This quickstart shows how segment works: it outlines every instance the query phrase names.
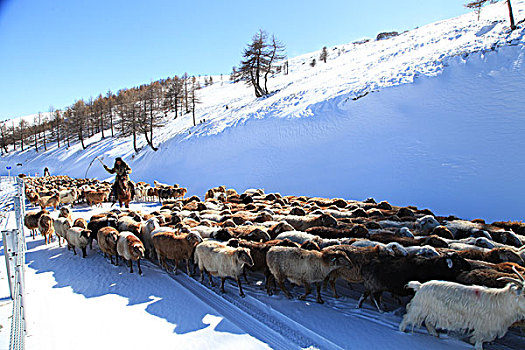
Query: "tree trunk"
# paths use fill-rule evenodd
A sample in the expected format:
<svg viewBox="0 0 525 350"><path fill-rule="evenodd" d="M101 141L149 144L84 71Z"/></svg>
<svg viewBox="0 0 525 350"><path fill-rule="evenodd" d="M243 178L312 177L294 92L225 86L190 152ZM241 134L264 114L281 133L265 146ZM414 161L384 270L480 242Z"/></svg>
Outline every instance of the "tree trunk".
<svg viewBox="0 0 525 350"><path fill-rule="evenodd" d="M192 101L192 110L193 122L194 126L196 126L195 113L195 99L193 96Z"/></svg>
<svg viewBox="0 0 525 350"><path fill-rule="evenodd" d="M515 30L516 28L515 22L514 19L513 12L510 0L507 0L508 9L509 13L510 21L510 25L511 31Z"/></svg>
<svg viewBox="0 0 525 350"><path fill-rule="evenodd" d="M84 142L83 132L82 127L79 131L78 135L83 149L86 149Z"/></svg>
<svg viewBox="0 0 525 350"><path fill-rule="evenodd" d="M174 104L175 108L175 116L174 120L175 119L177 118L178 108L178 97L179 96L175 95L175 100Z"/></svg>
<svg viewBox="0 0 525 350"><path fill-rule="evenodd" d="M105 138L104 131L104 115L102 110L101 113L100 118L100 122L101 138L103 139Z"/></svg>
<svg viewBox="0 0 525 350"><path fill-rule="evenodd" d="M14 151L16 151L16 144L15 129L14 123L13 121L12 128L12 139L13 143Z"/></svg>
<svg viewBox="0 0 525 350"><path fill-rule="evenodd" d="M60 124L58 118L57 120L56 128L57 136L57 145L59 149L60 147Z"/></svg>
<svg viewBox="0 0 525 350"><path fill-rule="evenodd" d="M35 127L34 140L34 144L36 151L37 153L38 151L38 147L37 134L37 130Z"/></svg>
<svg viewBox="0 0 525 350"><path fill-rule="evenodd" d="M113 122L112 111L112 106L110 103L109 107L110 119L111 135L113 138L114 136Z"/></svg>
<svg viewBox="0 0 525 350"><path fill-rule="evenodd" d="M43 129L43 140L44 150L47 151L46 139L45 132L46 134L45 126Z"/></svg>
<svg viewBox="0 0 525 350"><path fill-rule="evenodd" d="M136 122L135 109L133 105L132 120L132 125L133 143L135 153L138 153L138 150L136 140L137 139L136 134Z"/></svg>

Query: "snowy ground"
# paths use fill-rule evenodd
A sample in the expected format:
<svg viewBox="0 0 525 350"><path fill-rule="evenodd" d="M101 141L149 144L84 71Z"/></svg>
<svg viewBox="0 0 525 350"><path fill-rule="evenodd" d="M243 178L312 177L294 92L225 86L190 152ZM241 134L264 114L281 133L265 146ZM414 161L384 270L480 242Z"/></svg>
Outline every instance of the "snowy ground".
<svg viewBox="0 0 525 350"><path fill-rule="evenodd" d="M422 329L410 334L398 332L397 326L404 311L393 303L389 303L390 312L379 315L369 303L361 310L354 309L360 291L352 291L341 284L338 288L345 296L338 300L334 299L328 291L324 292L325 305L318 305L312 296L305 302L296 299L288 300L281 293L268 297L262 287L262 276L250 277L250 285L245 286L246 299L238 298L236 284L227 282L225 295L219 293L218 287L211 289L181 273L176 276L167 273L148 260L142 264L143 276L129 273L129 269L123 266L113 267L95 246L85 260L55 242L46 246L40 237L35 240L27 237L28 244L26 276L28 334L27 349L91 349L95 347L136 349L153 348L197 349L238 347L243 349L282 348L295 349L312 345L326 349L471 349L470 345L453 336L443 334L440 339L431 337ZM514 333L488 347L490 349L519 349L524 339ZM108 208L103 209L75 208L74 217L88 217ZM153 210L153 204L132 204L133 209ZM296 289L291 292L297 296L300 291Z"/></svg>

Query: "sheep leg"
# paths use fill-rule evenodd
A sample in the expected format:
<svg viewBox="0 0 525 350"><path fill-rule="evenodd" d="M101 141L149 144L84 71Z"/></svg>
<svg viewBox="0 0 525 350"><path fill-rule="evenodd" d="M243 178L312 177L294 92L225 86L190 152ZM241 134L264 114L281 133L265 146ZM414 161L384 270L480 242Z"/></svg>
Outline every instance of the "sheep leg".
<svg viewBox="0 0 525 350"><path fill-rule="evenodd" d="M120 265L118 263L118 254L116 254L115 257L115 266L116 266Z"/></svg>
<svg viewBox="0 0 525 350"><path fill-rule="evenodd" d="M275 283L273 276L269 271L265 271L266 282L265 284L267 292L267 293L269 296L273 295L273 289L271 286L272 282Z"/></svg>
<svg viewBox="0 0 525 350"><path fill-rule="evenodd" d="M244 291L243 293L241 282L239 277L236 278L239 290L239 295L244 298L245 296Z"/></svg>
<svg viewBox="0 0 525 350"><path fill-rule="evenodd" d="M434 326L425 320L425 326L429 334L435 337L439 337L439 335Z"/></svg>
<svg viewBox="0 0 525 350"><path fill-rule="evenodd" d="M176 274L178 273L178 269L180 262L180 260L174 260L175 263L174 272Z"/></svg>
<svg viewBox="0 0 525 350"><path fill-rule="evenodd" d="M189 275L191 278L192 274L190 271L189 260L190 259L185 259L186 261L186 265L188 277Z"/></svg>
<svg viewBox="0 0 525 350"><path fill-rule="evenodd" d="M321 304L325 303L324 302L322 298L321 297L321 283L319 282L316 283L317 295L317 302Z"/></svg>
<svg viewBox="0 0 525 350"><path fill-rule="evenodd" d="M329 279L329 283L331 288L333 292L333 296L336 298L337 298L341 297L337 294L336 287L336 279Z"/></svg>
<svg viewBox="0 0 525 350"><path fill-rule="evenodd" d="M138 259L137 262L138 269L139 275L142 275L142 272L140 264L140 259Z"/></svg>
<svg viewBox="0 0 525 350"><path fill-rule="evenodd" d="M81 250L82 248L82 257L85 258L86 258L87 254L86 251L86 247L82 247Z"/></svg>
<svg viewBox="0 0 525 350"><path fill-rule="evenodd" d="M210 273L207 271L206 271L208 275L210 284L211 287L215 287L215 285L212 279L211 273Z"/></svg>
<svg viewBox="0 0 525 350"><path fill-rule="evenodd" d="M226 277L221 277L221 284L220 289L221 293L225 293L224 286L224 282L225 284Z"/></svg>
<svg viewBox="0 0 525 350"><path fill-rule="evenodd" d="M376 307L380 313L383 313L383 311L380 306L380 304L381 292L377 292L372 294L371 298L373 301Z"/></svg>
<svg viewBox="0 0 525 350"><path fill-rule="evenodd" d="M360 298L356 307L357 308L361 308L363 303L367 299L370 294L370 291L366 290L365 291Z"/></svg>
<svg viewBox="0 0 525 350"><path fill-rule="evenodd" d="M130 273L133 273L132 260L130 259L129 261Z"/></svg>
<svg viewBox="0 0 525 350"><path fill-rule="evenodd" d="M111 264L114 264L113 260L113 256L111 255L109 255Z"/></svg>
<svg viewBox="0 0 525 350"><path fill-rule="evenodd" d="M310 284L305 281L303 281L303 283L305 290L305 294L302 295L298 297L301 300L305 300L307 296L311 293L311 288Z"/></svg>
<svg viewBox="0 0 525 350"><path fill-rule="evenodd" d="M72 246L72 247L74 254L75 256L76 254L75 246Z"/></svg>
<svg viewBox="0 0 525 350"><path fill-rule="evenodd" d="M203 283L204 281L204 269L202 268L200 268L200 282Z"/></svg>
<svg viewBox="0 0 525 350"><path fill-rule="evenodd" d="M280 279L278 279L277 282L281 290L284 292L288 299L291 299L292 297L288 290L286 288L284 284L284 280Z"/></svg>

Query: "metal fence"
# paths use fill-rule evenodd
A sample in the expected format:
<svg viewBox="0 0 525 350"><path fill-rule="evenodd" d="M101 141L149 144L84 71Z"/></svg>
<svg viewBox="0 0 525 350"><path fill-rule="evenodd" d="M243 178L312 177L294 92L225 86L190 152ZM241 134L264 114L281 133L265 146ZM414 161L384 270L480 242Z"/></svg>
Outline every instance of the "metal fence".
<svg viewBox="0 0 525 350"><path fill-rule="evenodd" d="M17 350L25 348L26 323L25 316L24 289L24 272L26 245L24 231L25 203L25 187L22 179L16 178L14 191L9 191L5 189L5 181L13 181L13 178L2 178L2 184L7 195L4 195L0 204L2 211L0 225L4 226L4 220L7 223L9 219L9 214L14 208L16 227L15 229L3 229L2 234L9 286L11 297L13 301L13 309L10 338L10 350Z"/></svg>

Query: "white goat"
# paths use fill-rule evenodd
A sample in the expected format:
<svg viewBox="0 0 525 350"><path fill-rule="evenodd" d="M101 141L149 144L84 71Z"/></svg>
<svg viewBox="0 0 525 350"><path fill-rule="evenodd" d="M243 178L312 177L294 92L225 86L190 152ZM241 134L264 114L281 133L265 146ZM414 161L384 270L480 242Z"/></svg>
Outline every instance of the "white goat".
<svg viewBox="0 0 525 350"><path fill-rule="evenodd" d="M416 281L409 282L407 286L417 292L407 307L407 311L399 327L402 332L410 325L419 326L424 322L430 334L437 336L436 327L449 330L461 331L472 330L470 341L475 344L475 350L483 350L483 342L491 341L498 337L504 336L511 324L525 317L525 279L518 274L520 280L506 277L500 278L510 282L505 288L491 288L479 286L467 286L453 282L441 281L430 281L422 284Z"/></svg>

